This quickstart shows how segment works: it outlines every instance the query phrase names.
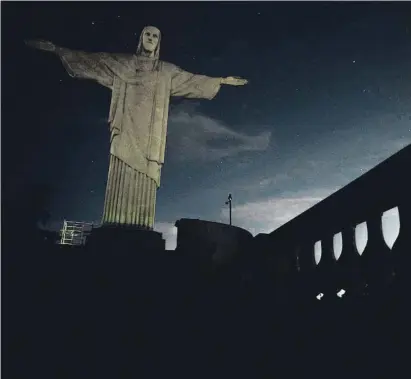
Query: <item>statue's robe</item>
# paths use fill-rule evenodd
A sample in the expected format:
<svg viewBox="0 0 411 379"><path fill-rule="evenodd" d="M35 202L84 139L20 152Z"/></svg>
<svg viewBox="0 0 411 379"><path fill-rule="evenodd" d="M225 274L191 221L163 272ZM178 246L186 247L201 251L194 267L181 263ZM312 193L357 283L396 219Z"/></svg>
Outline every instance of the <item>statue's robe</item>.
<svg viewBox="0 0 411 379"><path fill-rule="evenodd" d="M91 53L59 48L58 53L69 75L73 77L95 80L112 91L109 119L111 138L110 163L102 224L135 225L151 229L154 223L156 192L160 184L161 169L164 161L170 96L180 96L188 98L213 99L220 89L220 78L213 78L189 73L170 63L151 59L137 55L125 54Z"/></svg>

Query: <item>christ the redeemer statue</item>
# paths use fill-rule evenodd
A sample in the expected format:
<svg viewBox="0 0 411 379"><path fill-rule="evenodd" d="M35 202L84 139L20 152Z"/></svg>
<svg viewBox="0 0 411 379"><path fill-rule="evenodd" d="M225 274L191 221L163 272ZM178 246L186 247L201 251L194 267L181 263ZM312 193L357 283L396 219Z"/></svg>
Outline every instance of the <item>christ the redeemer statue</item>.
<svg viewBox="0 0 411 379"><path fill-rule="evenodd" d="M163 165L166 141L168 115L170 96L178 96L201 99L214 99L222 84L240 86L248 82L237 77L217 78L189 73L172 64L159 60L161 33L157 28L149 26L144 28L140 36L139 43L135 54L92 53L61 48L48 41L27 41L29 46L57 54L71 77L95 80L112 91L109 120L111 136L110 161L102 224L107 225L130 226L152 229L154 224L156 192L160 184L161 169Z"/></svg>

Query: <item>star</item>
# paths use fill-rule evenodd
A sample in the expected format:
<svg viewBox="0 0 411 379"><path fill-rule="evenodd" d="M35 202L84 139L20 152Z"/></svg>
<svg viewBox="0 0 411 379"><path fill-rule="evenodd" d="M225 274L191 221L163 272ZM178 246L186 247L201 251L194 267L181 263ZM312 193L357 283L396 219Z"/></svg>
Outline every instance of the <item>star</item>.
<svg viewBox="0 0 411 379"><path fill-rule="evenodd" d="M93 21L90 23L93 25L95 25L95 22Z"/></svg>
<svg viewBox="0 0 411 379"><path fill-rule="evenodd" d="M355 64L356 62L357 61L353 60L352 63Z"/></svg>

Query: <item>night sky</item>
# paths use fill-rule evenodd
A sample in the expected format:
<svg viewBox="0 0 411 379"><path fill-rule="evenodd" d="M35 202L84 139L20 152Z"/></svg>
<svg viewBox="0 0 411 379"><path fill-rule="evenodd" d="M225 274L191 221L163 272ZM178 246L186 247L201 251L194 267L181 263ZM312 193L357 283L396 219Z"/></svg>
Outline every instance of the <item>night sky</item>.
<svg viewBox="0 0 411 379"><path fill-rule="evenodd" d="M173 99L170 112L166 158L157 204L156 227L167 239L169 248L173 247L174 221L183 217L228 222L227 194L233 194L233 223L254 233L269 232L345 185L411 142L411 3L391 3L226 2L138 2L2 3L2 142L3 179L11 189L34 181L52 185L49 228L61 228L63 219L99 222L102 213L108 165L109 138L107 121L111 91L94 82L70 78L57 57L49 53L32 50L24 45L24 39L45 39L67 48L96 51L134 53L141 30L146 25L156 25L162 32L160 59L174 63L188 71L216 77L240 76L250 80L245 87L224 86L213 101Z"/></svg>

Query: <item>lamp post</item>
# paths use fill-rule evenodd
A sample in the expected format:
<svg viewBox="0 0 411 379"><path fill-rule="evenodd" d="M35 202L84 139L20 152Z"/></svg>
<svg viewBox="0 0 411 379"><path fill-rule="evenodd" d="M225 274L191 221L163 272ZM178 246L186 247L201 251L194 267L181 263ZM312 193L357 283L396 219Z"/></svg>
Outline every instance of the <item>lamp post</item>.
<svg viewBox="0 0 411 379"><path fill-rule="evenodd" d="M230 193L228 196L228 201L225 202L226 205L229 205L229 225L232 225L232 196Z"/></svg>

